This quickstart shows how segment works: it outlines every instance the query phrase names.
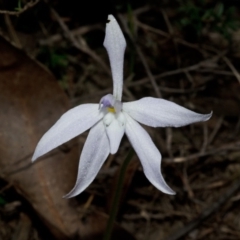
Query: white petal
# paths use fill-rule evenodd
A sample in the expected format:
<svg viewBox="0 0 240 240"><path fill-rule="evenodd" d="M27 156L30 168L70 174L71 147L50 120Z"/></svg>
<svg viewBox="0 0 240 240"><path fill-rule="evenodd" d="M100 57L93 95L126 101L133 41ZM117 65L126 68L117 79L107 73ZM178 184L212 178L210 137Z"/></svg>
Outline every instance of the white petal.
<svg viewBox="0 0 240 240"><path fill-rule="evenodd" d="M160 153L152 141L149 135L136 121L126 114L125 113L126 121L126 126L125 131L127 136L129 140L136 152L142 164L144 173L148 179L156 188L165 193L170 194L176 194L166 183L161 173L161 155Z"/></svg>
<svg viewBox="0 0 240 240"><path fill-rule="evenodd" d="M96 176L100 169L110 152L109 147L109 142L105 130L105 128L102 121L98 122L90 131L82 151L79 164L78 175L76 183L73 189L66 195L63 197L68 198L73 197L79 194L83 191L89 186Z"/></svg>
<svg viewBox="0 0 240 240"><path fill-rule="evenodd" d="M212 112L209 114L199 114L185 108L172 102L163 99L159 99L150 97L146 97L136 101L125 103L123 103L123 111L127 112L132 118L141 123L149 126L156 127L178 127L186 125L197 122L206 121L212 116Z"/></svg>
<svg viewBox="0 0 240 240"><path fill-rule="evenodd" d="M98 104L84 104L71 109L61 116L61 117L43 136L40 140L36 148L33 156L32 161L36 160L39 157L53 149L66 142L87 130L91 127L103 117L103 113L98 110Z"/></svg>
<svg viewBox="0 0 240 240"><path fill-rule="evenodd" d="M109 15L108 18L108 22L106 25L106 33L103 45L107 50L109 56L112 73L113 81L113 94L116 99L117 100L121 101L123 84L123 69L124 57L124 53L126 46L126 42L123 34L115 18L111 15Z"/></svg>
<svg viewBox="0 0 240 240"><path fill-rule="evenodd" d="M121 140L124 134L125 126L125 118L122 112L116 115L117 114L107 113L103 120L105 125L106 130L109 141L110 147L110 152L111 154L115 154L118 150Z"/></svg>

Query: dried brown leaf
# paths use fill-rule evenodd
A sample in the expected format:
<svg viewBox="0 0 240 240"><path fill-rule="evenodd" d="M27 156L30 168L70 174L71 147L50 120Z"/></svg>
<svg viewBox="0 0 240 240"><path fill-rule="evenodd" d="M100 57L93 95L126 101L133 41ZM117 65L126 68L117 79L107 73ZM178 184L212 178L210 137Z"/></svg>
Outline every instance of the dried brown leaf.
<svg viewBox="0 0 240 240"><path fill-rule="evenodd" d="M64 152L58 149L53 152L34 164L31 164L31 160L32 154L40 138L69 107L69 102L63 91L61 90L53 76L34 61L2 39L0 39L0 50L1 54L0 59L0 172L1 176L14 185L18 191L29 201L48 226L53 234L59 239L67 239L77 233L79 229L80 221L75 210L71 207L69 200L61 198L73 187L75 180L79 155L76 145Z"/></svg>

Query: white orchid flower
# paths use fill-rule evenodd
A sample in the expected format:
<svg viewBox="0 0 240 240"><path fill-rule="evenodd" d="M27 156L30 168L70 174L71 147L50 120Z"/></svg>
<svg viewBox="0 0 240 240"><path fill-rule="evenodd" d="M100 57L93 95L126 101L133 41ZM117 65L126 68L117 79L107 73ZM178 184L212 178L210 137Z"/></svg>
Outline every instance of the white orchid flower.
<svg viewBox="0 0 240 240"><path fill-rule="evenodd" d="M154 144L150 136L139 123L154 127L178 127L190 124L196 122L206 121L211 117L212 113L208 114L199 114L166 100L149 97L143 98L137 101L121 103L123 84L123 72L124 54L126 42L122 32L115 18L109 14L106 29L106 33L104 42L104 46L107 50L109 56L113 80L113 93L102 97L99 104L83 104L72 109L67 112L53 125L51 129L44 134L37 146L32 159L33 161L44 154L91 128L83 148L80 158L77 180L75 186L65 197L72 197L78 195L87 188L96 176L104 162L110 153L115 154L118 150L122 138L125 132L134 149L140 160L145 174L149 181L158 189L167 194L176 194L166 183L161 173L161 154Z"/></svg>

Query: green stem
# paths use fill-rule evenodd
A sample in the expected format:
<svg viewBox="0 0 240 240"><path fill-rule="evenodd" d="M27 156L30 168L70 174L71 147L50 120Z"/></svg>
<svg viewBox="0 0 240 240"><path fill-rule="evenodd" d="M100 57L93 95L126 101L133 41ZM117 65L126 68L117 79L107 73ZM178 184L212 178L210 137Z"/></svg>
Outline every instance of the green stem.
<svg viewBox="0 0 240 240"><path fill-rule="evenodd" d="M130 161L134 154L134 152L132 148L128 153L121 167L116 189L112 204L111 209L110 215L108 220L107 225L103 239L104 240L110 240L111 238L112 233L114 224L118 211L120 198L122 193L122 189L124 180L125 173L127 169L127 167Z"/></svg>

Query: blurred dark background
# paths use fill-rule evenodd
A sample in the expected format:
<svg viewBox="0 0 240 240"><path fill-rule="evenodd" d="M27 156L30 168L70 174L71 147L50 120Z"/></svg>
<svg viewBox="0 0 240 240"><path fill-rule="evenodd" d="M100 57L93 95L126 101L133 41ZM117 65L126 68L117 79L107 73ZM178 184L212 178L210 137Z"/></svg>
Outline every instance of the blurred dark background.
<svg viewBox="0 0 240 240"><path fill-rule="evenodd" d="M0 240L102 239L111 209L121 165L131 146L125 136L117 154L110 156L94 181L82 194L73 199L68 200L61 198L74 186L80 154L87 135L85 133L48 154L33 165L30 161L37 143L42 136L64 112L77 105L90 102L98 103L102 96L112 92L112 81L107 53L103 46L107 15L112 14L117 18L127 42L127 47L125 55L123 101L132 101L148 96L165 98L200 113L208 113L213 110L213 116L208 122L195 124L180 128L146 128L162 155L162 173L168 184L178 193L174 196L165 195L153 187L146 179L137 156L133 157L127 169L124 180L124 186L112 239L164 240L191 239L240 240L240 182L240 143L239 139L240 127L240 1L193 0L175 1L164 0L134 1L88 1L0 0L0 216ZM151 74L157 85L157 90L150 80Z"/></svg>

